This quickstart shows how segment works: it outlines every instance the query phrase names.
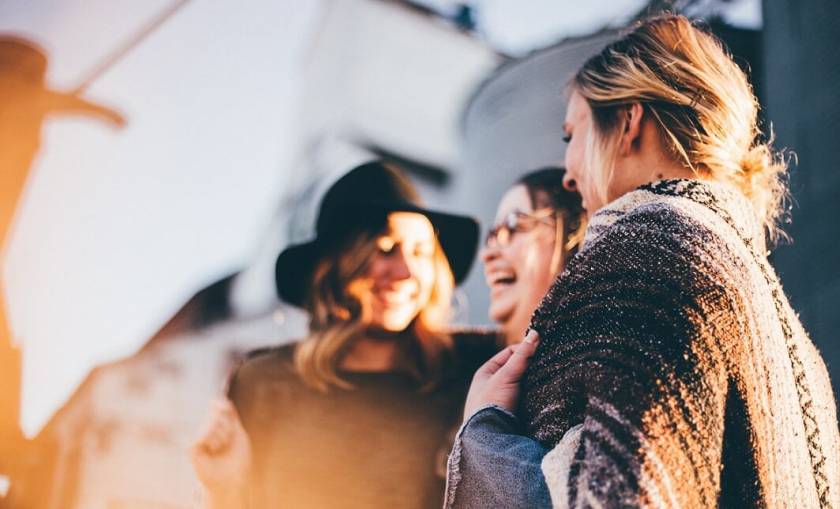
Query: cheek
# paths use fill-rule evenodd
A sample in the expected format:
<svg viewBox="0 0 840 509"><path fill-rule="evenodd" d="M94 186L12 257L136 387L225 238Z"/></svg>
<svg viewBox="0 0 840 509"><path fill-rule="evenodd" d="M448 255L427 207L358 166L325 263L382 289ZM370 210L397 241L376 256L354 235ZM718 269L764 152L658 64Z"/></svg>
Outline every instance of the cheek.
<svg viewBox="0 0 840 509"><path fill-rule="evenodd" d="M565 162L567 169L574 172L578 170L579 155L578 142L577 138L573 138L568 145L565 154Z"/></svg>
<svg viewBox="0 0 840 509"><path fill-rule="evenodd" d="M518 278L526 282L525 292L543 294L552 281L553 277L551 269L551 265L553 254L553 239L542 239L534 239L527 249L523 249L518 272Z"/></svg>
<svg viewBox="0 0 840 509"><path fill-rule="evenodd" d="M530 264L528 261L529 253L528 240L521 234L517 234L509 245L502 247L499 252L501 257L504 261L516 274L518 279L522 273L527 272Z"/></svg>
<svg viewBox="0 0 840 509"><path fill-rule="evenodd" d="M422 262L417 264L412 270L412 274L417 281L419 286L419 292L423 302L427 301L430 296L434 286L435 278L435 268L433 262Z"/></svg>
<svg viewBox="0 0 840 509"><path fill-rule="evenodd" d="M575 170L574 165L575 167L574 160L574 147L570 143L566 148L564 159L564 164L567 170L570 174L574 175Z"/></svg>
<svg viewBox="0 0 840 509"><path fill-rule="evenodd" d="M371 279L377 279L387 272L387 264L378 253L372 256L363 273L363 277Z"/></svg>

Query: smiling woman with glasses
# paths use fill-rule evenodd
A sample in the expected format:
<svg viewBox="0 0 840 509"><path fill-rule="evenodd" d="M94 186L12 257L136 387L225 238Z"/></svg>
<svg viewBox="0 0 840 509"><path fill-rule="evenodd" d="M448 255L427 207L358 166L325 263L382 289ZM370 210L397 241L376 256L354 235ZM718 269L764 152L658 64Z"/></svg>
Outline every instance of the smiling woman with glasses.
<svg viewBox="0 0 840 509"><path fill-rule="evenodd" d="M517 181L505 194L499 204L495 225L488 231L481 254L487 284L490 288L489 317L500 325L508 345L522 341L532 313L554 280L577 249L583 229L583 211L578 194L563 189L562 183L565 170L551 167L530 172Z"/></svg>

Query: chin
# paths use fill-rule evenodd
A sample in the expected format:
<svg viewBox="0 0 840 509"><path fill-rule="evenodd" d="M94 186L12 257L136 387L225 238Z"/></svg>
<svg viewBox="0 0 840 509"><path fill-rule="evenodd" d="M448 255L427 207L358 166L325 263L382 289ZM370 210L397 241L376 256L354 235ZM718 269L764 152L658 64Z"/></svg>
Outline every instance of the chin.
<svg viewBox="0 0 840 509"><path fill-rule="evenodd" d="M506 324L514 314L514 310L512 307L508 307L499 309L495 307L491 304L488 311L488 317L495 323L500 327L504 327Z"/></svg>
<svg viewBox="0 0 840 509"><path fill-rule="evenodd" d="M396 333L397 332L401 332L408 328L410 322L398 321L385 321L381 323L376 325L383 331Z"/></svg>
<svg viewBox="0 0 840 509"><path fill-rule="evenodd" d="M388 332L400 332L407 329L418 313L407 313L396 313L389 315L383 316L379 323L379 327Z"/></svg>

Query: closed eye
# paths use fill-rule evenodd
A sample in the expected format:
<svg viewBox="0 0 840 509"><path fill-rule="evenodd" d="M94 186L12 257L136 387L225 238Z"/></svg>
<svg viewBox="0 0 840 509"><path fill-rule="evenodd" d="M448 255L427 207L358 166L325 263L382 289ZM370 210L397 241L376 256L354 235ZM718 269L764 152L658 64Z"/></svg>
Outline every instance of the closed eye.
<svg viewBox="0 0 840 509"><path fill-rule="evenodd" d="M415 247L413 254L417 257L424 258L430 258L434 256L435 250L435 246L432 244L421 244Z"/></svg>
<svg viewBox="0 0 840 509"><path fill-rule="evenodd" d="M391 254L394 250L398 243L392 238L384 236L377 239L377 247L381 253L386 254Z"/></svg>

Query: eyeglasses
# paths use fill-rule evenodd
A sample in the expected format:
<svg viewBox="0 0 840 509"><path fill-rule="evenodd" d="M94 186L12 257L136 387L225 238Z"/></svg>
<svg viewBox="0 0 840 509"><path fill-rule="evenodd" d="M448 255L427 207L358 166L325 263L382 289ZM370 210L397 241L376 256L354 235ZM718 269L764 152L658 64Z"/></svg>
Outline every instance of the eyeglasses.
<svg viewBox="0 0 840 509"><path fill-rule="evenodd" d="M519 211L514 211L508 214L497 224L489 230L485 239L485 246L489 247L493 244L503 247L510 244L515 233L531 231L540 224L553 225L557 222L556 211L550 209L541 209L531 214Z"/></svg>

